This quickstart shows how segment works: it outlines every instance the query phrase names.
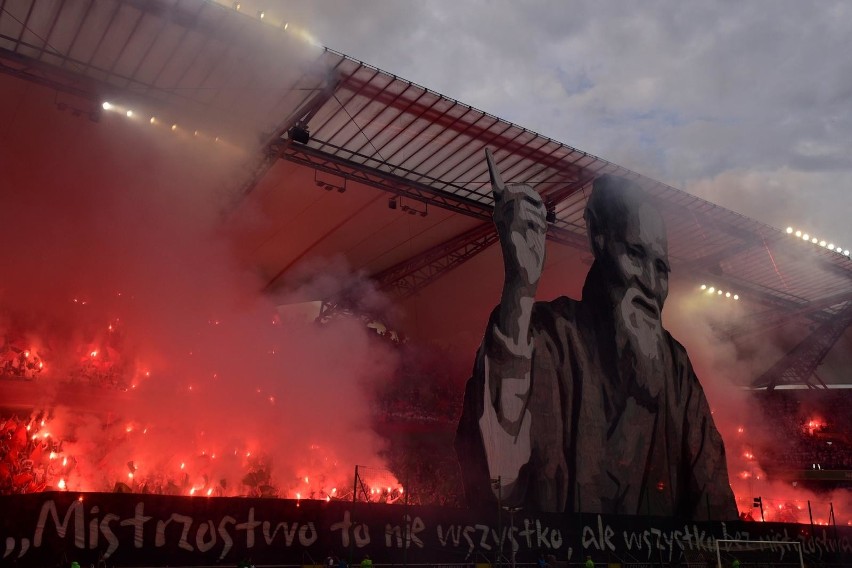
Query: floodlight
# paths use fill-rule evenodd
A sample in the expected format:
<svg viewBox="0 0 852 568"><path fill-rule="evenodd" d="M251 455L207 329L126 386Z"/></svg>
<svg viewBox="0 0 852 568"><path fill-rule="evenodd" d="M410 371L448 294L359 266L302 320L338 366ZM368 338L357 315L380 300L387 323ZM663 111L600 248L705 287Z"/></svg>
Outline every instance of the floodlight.
<svg viewBox="0 0 852 568"><path fill-rule="evenodd" d="M718 290L717 293L718 295L722 295L723 293L723 291L722 290Z"/></svg>
<svg viewBox="0 0 852 568"><path fill-rule="evenodd" d="M705 290L707 289L707 285L706 284L702 284L700 287L701 290Z"/></svg>
<svg viewBox="0 0 852 568"><path fill-rule="evenodd" d="M847 250L844 250L843 254L846 256L850 256L850 252L847 248Z"/></svg>
<svg viewBox="0 0 852 568"><path fill-rule="evenodd" d="M288 29L289 23L287 22L286 21L283 25L283 30L287 31L286 30Z"/></svg>
<svg viewBox="0 0 852 568"><path fill-rule="evenodd" d="M730 292L726 292L725 295L728 299L729 298L731 297L731 293Z"/></svg>
<svg viewBox="0 0 852 568"><path fill-rule="evenodd" d="M835 245L832 243L831 242L828 246L829 250L833 250L835 249Z"/></svg>
<svg viewBox="0 0 852 568"><path fill-rule="evenodd" d="M733 295L734 300L739 300L739 296L735 294L734 297Z"/></svg>
<svg viewBox="0 0 852 568"><path fill-rule="evenodd" d="M133 116L133 111L131 110L127 110L125 114L126 114L127 118L128 116L129 118Z"/></svg>
<svg viewBox="0 0 852 568"><path fill-rule="evenodd" d="M814 236L811 240L812 243L816 244L818 241L819 240L815 237Z"/></svg>
<svg viewBox="0 0 852 568"><path fill-rule="evenodd" d="M171 129L173 131L175 131L177 128L177 124L172 124Z"/></svg>
<svg viewBox="0 0 852 568"><path fill-rule="evenodd" d="M156 117L152 116L149 121L150 124L155 124L156 122Z"/></svg>
<svg viewBox="0 0 852 568"><path fill-rule="evenodd" d="M715 289L714 287L710 287L708 290L708 292L712 294L714 291L715 293Z"/></svg>
<svg viewBox="0 0 852 568"><path fill-rule="evenodd" d="M265 12L263 11L259 11L258 14L257 13L259 19L263 20L265 17Z"/></svg>
<svg viewBox="0 0 852 568"><path fill-rule="evenodd" d="M819 242L819 245L822 247L826 247L827 245L826 241L824 240L823 240Z"/></svg>
<svg viewBox="0 0 852 568"><path fill-rule="evenodd" d="M793 233L793 228L791 227L787 227L786 232L789 234Z"/></svg>
<svg viewBox="0 0 852 568"><path fill-rule="evenodd" d="M802 236L802 239L808 241L806 240L810 240L810 236L806 233L805 232Z"/></svg>
<svg viewBox="0 0 852 568"><path fill-rule="evenodd" d="M113 106L112 104L108 102L104 102L101 107L105 110L110 110L114 107Z"/></svg>
<svg viewBox="0 0 852 568"><path fill-rule="evenodd" d="M796 238L797 237L801 237L802 236L802 232L797 230L795 233Z"/></svg>

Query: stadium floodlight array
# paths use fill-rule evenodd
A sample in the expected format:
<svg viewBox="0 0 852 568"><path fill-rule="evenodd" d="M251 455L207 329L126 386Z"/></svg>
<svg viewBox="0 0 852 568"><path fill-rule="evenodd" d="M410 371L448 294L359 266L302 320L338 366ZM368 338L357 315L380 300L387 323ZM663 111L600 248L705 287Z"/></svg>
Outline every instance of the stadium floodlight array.
<svg viewBox="0 0 852 568"><path fill-rule="evenodd" d="M136 111L125 106L106 101L100 107L105 111L116 112L125 116L130 119L134 119L137 115ZM211 140L214 142L221 142L220 136L206 136L197 130L192 130L194 138L201 138ZM156 116L151 116L147 121L151 126L159 126L165 122ZM180 129L177 123L172 123L168 129L172 132L176 132Z"/></svg>
<svg viewBox="0 0 852 568"><path fill-rule="evenodd" d="M708 295L719 297L723 297L729 299L738 300L740 299L739 295L722 289L714 286L709 286L706 284L700 284L700 290L704 292Z"/></svg>
<svg viewBox="0 0 852 568"><path fill-rule="evenodd" d="M841 246L809 234L809 233L788 226L786 229L786 233L807 242L809 242L822 248L826 248L829 250L847 257L850 257L850 249L845 249Z"/></svg>

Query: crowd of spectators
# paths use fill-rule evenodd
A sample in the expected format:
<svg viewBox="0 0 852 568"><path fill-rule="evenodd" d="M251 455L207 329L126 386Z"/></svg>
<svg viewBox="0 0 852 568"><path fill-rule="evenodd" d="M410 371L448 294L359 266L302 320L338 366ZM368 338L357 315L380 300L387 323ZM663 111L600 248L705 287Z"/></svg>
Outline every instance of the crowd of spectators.
<svg viewBox="0 0 852 568"><path fill-rule="evenodd" d="M41 415L35 417L10 415L0 417L0 494L18 494L39 492L46 489L50 481L75 465L67 460L54 460L61 451L61 443L49 436L38 435L38 426L45 417Z"/></svg>
<svg viewBox="0 0 852 568"><path fill-rule="evenodd" d="M852 389L821 389L817 390L779 390L758 394L758 400L761 408L762 422L758 430L760 439L767 440L760 454L762 465L767 468L794 470L814 469L825 470L852 470L852 414L848 410L852 404Z"/></svg>

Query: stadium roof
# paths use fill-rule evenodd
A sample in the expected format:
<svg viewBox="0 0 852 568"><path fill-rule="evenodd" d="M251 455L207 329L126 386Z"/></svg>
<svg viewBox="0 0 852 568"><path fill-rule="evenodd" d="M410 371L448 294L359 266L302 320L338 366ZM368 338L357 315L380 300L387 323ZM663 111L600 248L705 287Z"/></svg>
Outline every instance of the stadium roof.
<svg viewBox="0 0 852 568"><path fill-rule="evenodd" d="M132 101L232 123L251 122L266 133L265 152L243 189L247 194L274 175L312 175L315 183L328 189L346 190L347 183L376 188L406 201L402 205L415 215L441 211L424 239L404 254L374 255L360 264L386 288L403 295L418 290L497 241L490 224L491 198L483 150L492 148L506 181L536 186L556 216L547 237L562 245L587 250L583 212L592 180L606 172L629 177L645 188L656 200L667 222L671 260L677 274L736 293L766 309L752 325L772 326L800 315L823 321L841 312L852 299L852 260L842 254L748 218L610 162L531 131L332 50L313 47L294 31L206 0L78 2L0 1L0 71L94 102L93 110L105 99ZM254 259L270 276L270 287L302 255L283 246ZM307 242L352 238L334 225ZM310 131L307 144L291 138L301 128ZM386 207L372 200L362 211ZM281 158L298 168L281 168ZM256 93L246 105L246 92Z"/></svg>

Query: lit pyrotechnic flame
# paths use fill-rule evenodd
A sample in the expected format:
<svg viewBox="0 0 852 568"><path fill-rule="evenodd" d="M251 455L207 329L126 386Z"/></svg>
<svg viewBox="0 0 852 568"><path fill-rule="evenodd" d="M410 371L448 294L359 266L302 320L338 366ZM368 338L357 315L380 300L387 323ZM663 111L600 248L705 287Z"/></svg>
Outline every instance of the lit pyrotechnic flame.
<svg viewBox="0 0 852 568"><path fill-rule="evenodd" d="M58 488L62 490L66 489L66 483L64 479L65 478L60 478L59 482L58 483Z"/></svg>
<svg viewBox="0 0 852 568"><path fill-rule="evenodd" d="M98 351L96 350L94 350L90 352L90 356L94 358L95 357L97 357L98 353Z"/></svg>
<svg viewBox="0 0 852 568"><path fill-rule="evenodd" d="M57 455L55 451L51 451L49 455L49 459L52 460L56 459Z"/></svg>
<svg viewBox="0 0 852 568"><path fill-rule="evenodd" d="M67 457L63 457L62 464L63 467L67 466Z"/></svg>
<svg viewBox="0 0 852 568"><path fill-rule="evenodd" d="M210 487L207 491L207 496L210 496L212 493L213 489L211 488Z"/></svg>

